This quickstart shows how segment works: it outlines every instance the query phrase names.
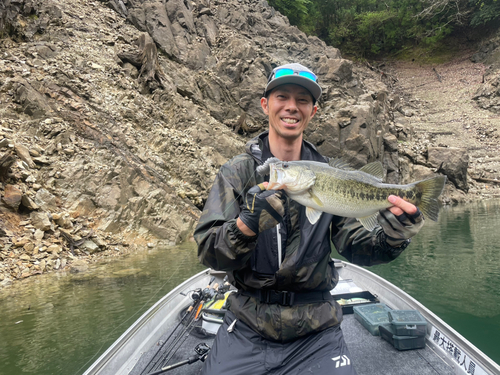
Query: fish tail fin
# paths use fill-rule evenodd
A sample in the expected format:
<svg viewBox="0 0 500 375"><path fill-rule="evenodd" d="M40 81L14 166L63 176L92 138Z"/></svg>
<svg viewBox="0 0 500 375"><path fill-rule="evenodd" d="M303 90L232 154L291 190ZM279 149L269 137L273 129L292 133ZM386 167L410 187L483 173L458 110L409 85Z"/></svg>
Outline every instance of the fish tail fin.
<svg viewBox="0 0 500 375"><path fill-rule="evenodd" d="M416 188L421 194L420 204L419 202L418 206L424 215L426 217L434 221L438 221L439 205L437 199L443 191L447 178L446 176L439 176L421 181L416 183Z"/></svg>

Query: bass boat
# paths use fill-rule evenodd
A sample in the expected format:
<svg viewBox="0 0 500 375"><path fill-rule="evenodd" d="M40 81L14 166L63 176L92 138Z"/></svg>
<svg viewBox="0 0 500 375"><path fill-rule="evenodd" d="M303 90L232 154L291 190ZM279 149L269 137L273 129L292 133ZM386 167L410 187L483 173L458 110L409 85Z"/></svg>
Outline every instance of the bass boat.
<svg viewBox="0 0 500 375"><path fill-rule="evenodd" d="M341 326L352 358L333 358L341 367L351 361L359 375L420 375L435 374L452 375L500 375L500 366L423 305L399 288L364 268L342 261L334 260L340 276L339 284L331 292L342 307L344 318ZM169 374L176 375L199 374L224 314L224 302L231 290L224 272L207 270L197 274L175 288L148 310L109 347L86 371L83 375L150 375Z"/></svg>

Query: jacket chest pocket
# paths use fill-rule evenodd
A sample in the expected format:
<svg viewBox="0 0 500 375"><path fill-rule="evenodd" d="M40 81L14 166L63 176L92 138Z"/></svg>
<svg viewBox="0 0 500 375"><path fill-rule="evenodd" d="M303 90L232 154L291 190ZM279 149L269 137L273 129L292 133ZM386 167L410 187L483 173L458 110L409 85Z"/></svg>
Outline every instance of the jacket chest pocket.
<svg viewBox="0 0 500 375"><path fill-rule="evenodd" d="M286 235L286 231L282 224L278 224L278 226L269 229L259 234L256 247L253 252L251 259L251 267L253 271L261 274L274 275L279 270L285 251Z"/></svg>

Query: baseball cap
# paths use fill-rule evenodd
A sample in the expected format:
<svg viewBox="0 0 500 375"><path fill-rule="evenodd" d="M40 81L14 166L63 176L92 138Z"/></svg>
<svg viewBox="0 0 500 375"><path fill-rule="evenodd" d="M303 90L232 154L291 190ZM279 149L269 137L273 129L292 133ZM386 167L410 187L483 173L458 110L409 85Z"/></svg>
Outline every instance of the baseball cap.
<svg viewBox="0 0 500 375"><path fill-rule="evenodd" d="M311 70L300 64L296 63L290 63L292 64L287 64L274 68L269 77L267 85L264 92L264 97L271 90L280 85L287 84L296 84L305 87L312 95L315 101L319 100L322 90L317 81L317 77Z"/></svg>

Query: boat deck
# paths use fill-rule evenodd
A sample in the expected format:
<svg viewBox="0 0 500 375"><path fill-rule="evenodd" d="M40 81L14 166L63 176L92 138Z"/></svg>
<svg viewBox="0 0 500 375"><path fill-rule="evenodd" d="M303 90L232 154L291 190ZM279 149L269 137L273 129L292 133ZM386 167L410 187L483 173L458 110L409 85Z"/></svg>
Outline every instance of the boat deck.
<svg viewBox="0 0 500 375"><path fill-rule="evenodd" d="M379 336L373 336L355 319L353 314L345 315L342 327L345 339L351 354L354 367L359 375L437 375L450 375L455 374L454 370L445 362L428 346L424 349L401 351L397 350ZM195 355L194 348L199 342L205 342L211 347L212 340L189 335L182 346L168 364L176 363ZM155 346L143 355L130 374L135 375L145 375L154 371L144 372L145 367L152 357L157 353L162 341L160 339L160 344ZM165 373L175 375L193 375L201 373L202 363L197 362L190 365L185 365ZM168 332L163 339L169 336Z"/></svg>

